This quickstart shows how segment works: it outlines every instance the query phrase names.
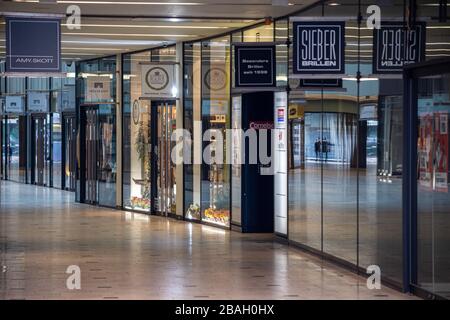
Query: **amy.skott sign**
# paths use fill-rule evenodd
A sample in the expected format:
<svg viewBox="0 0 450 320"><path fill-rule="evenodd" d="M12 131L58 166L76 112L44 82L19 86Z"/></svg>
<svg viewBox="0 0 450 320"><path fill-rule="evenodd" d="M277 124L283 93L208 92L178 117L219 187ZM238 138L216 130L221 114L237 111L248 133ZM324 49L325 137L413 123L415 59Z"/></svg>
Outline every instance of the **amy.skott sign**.
<svg viewBox="0 0 450 320"><path fill-rule="evenodd" d="M60 32L60 19L9 17L6 18L6 72L61 72L60 59L60 41L61 37Z"/></svg>

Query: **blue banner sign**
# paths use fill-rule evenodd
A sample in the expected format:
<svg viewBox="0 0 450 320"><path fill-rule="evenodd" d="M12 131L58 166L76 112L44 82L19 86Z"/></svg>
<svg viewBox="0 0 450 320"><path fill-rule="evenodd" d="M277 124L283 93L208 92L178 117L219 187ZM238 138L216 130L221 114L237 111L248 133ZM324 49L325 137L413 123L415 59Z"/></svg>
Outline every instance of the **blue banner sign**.
<svg viewBox="0 0 450 320"><path fill-rule="evenodd" d="M60 19L40 18L6 17L6 72L61 72L60 59L60 41L61 37L60 30Z"/></svg>
<svg viewBox="0 0 450 320"><path fill-rule="evenodd" d="M345 60L344 55L345 39L344 41L345 27L345 22L326 22L302 21L293 23L293 40L294 44L293 49L293 74L337 74L344 73Z"/></svg>
<svg viewBox="0 0 450 320"><path fill-rule="evenodd" d="M272 87L276 86L276 81L275 77L276 73L275 54L275 45L235 45L235 87Z"/></svg>

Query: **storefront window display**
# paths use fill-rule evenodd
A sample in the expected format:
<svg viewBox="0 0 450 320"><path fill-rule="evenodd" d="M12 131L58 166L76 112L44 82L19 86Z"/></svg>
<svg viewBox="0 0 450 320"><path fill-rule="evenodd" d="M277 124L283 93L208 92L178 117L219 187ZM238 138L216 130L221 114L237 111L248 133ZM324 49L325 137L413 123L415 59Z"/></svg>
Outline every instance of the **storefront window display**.
<svg viewBox="0 0 450 320"><path fill-rule="evenodd" d="M190 145L185 145L185 148L190 148L191 161L184 165L185 218L192 220L201 220L201 211L200 207L201 199L201 164L193 162L194 154L201 155L201 137L194 136L194 129L195 123L201 123L201 111L201 42L196 43L188 43L184 45L184 72L185 76L184 87L184 129L188 131L192 138ZM197 135L199 130L195 129Z"/></svg>
<svg viewBox="0 0 450 320"><path fill-rule="evenodd" d="M150 108L150 101L146 100L141 100L141 67L140 62L149 62L151 58L151 51L139 52L141 53L123 55L123 101L124 103L123 112L123 199L125 208L150 212L151 208L151 163L150 158L151 148L150 133L151 135Z"/></svg>
<svg viewBox="0 0 450 320"><path fill-rule="evenodd" d="M230 222L230 165L225 163L226 155L226 134L225 130L230 127L230 85L231 81L230 74L230 47L230 37L228 36L207 41L202 43L202 118L203 134L210 139L205 140L202 146L207 147L212 156L223 154L223 159L216 158L217 161L211 161L211 164L203 163L201 173L201 202L202 220L206 222L224 226L229 226ZM223 144L218 143L219 139L223 140ZM222 152L216 148L223 148Z"/></svg>
<svg viewBox="0 0 450 320"><path fill-rule="evenodd" d="M142 67L151 62L172 63L176 62L175 47L160 48L123 55L123 100L124 104L123 113L123 206L128 209L147 212L151 212L152 208L159 213L166 210L175 214L175 198L176 194L175 165L170 159L168 151L171 147L169 140L176 123L176 110L174 104L156 99L145 98L142 89ZM152 151L152 143L158 152ZM163 202L167 202L167 206L162 206Z"/></svg>

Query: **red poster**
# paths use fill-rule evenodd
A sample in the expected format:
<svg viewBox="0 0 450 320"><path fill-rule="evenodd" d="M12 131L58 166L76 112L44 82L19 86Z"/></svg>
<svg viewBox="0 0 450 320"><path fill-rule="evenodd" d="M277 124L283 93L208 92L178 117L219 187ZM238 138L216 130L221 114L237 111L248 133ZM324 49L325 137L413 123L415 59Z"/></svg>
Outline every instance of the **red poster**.
<svg viewBox="0 0 450 320"><path fill-rule="evenodd" d="M439 112L434 114L435 128L435 145L434 149L435 161L435 185L436 191L444 192L448 192L448 113Z"/></svg>
<svg viewBox="0 0 450 320"><path fill-rule="evenodd" d="M432 169L433 164L432 157L433 135L433 115L429 113L424 113L419 116L419 121L420 125L419 130L418 149L418 153L419 181L420 186L427 188L432 188Z"/></svg>

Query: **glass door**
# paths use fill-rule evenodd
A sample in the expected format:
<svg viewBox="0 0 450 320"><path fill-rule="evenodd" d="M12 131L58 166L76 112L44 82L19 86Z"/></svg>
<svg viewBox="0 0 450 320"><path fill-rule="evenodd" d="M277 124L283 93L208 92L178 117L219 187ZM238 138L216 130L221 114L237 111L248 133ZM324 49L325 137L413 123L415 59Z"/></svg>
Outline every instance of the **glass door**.
<svg viewBox="0 0 450 320"><path fill-rule="evenodd" d="M416 282L417 286L429 292L445 298L450 298L450 238L449 234L450 226L449 150L450 142L449 126L450 110L450 73L444 74L418 77L417 82L417 193L417 267Z"/></svg>
<svg viewBox="0 0 450 320"><path fill-rule="evenodd" d="M71 191L75 191L76 183L76 133L75 116L73 115L63 116L63 129L64 161L63 168L64 176L64 189Z"/></svg>
<svg viewBox="0 0 450 320"><path fill-rule="evenodd" d="M116 201L116 142L115 119L115 104L101 104L97 105L82 105L81 122L81 133L80 133L82 144L81 149L84 154L84 161L80 166L80 170L84 172L81 179L84 186L84 191L79 192L84 196L84 202L91 204L96 204L109 207L115 207ZM72 127L73 123L69 121L68 125ZM68 141L76 137L72 136ZM69 153L74 151L68 150Z"/></svg>
<svg viewBox="0 0 450 320"><path fill-rule="evenodd" d="M116 133L115 104L102 104L98 106L97 122L98 134L97 156L98 172L97 176L98 182L98 204L103 206L112 207L116 207L116 175L117 171L116 164Z"/></svg>
<svg viewBox="0 0 450 320"><path fill-rule="evenodd" d="M49 184L50 151L49 153L50 143L49 145L48 123L46 115L33 115L32 118L32 157L31 155L32 166L31 183L42 186L48 186Z"/></svg>
<svg viewBox="0 0 450 320"><path fill-rule="evenodd" d="M98 164L97 160L98 140L98 129L97 120L98 122L97 110L94 108L87 108L85 111L85 135L84 140L85 150L85 197L84 202L91 204L97 204L98 200L97 192L98 188L97 183L97 170Z"/></svg>
<svg viewBox="0 0 450 320"><path fill-rule="evenodd" d="M156 132L154 144L154 168L156 168L154 175L155 180L154 209L157 213L164 215L175 214L176 210L176 184L175 173L176 167L171 158L171 153L175 143L171 141L172 132L176 129L176 107L174 103L166 102L157 104L153 111L156 115L154 118L156 121Z"/></svg>

